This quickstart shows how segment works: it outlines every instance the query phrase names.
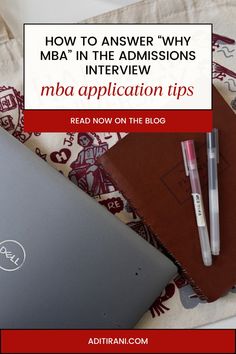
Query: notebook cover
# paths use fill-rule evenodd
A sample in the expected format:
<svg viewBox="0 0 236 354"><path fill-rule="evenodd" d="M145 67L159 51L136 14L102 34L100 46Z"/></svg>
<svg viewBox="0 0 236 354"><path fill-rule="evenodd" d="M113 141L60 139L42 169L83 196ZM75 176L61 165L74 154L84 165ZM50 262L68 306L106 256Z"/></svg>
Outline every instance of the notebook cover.
<svg viewBox="0 0 236 354"><path fill-rule="evenodd" d="M213 301L226 293L236 282L236 118L233 112L215 88L213 88L213 126L219 128L220 151L219 176L219 198L220 216L221 250L220 256L213 258L213 266L209 267L204 266L202 260L189 179L185 175L180 142L187 139L194 139L197 155L199 171L207 221L209 226L206 139L205 133L131 133L113 147L100 158L100 162L111 177L118 188L125 196L136 210L138 214L150 228L165 249L172 255L200 296L208 301Z"/></svg>

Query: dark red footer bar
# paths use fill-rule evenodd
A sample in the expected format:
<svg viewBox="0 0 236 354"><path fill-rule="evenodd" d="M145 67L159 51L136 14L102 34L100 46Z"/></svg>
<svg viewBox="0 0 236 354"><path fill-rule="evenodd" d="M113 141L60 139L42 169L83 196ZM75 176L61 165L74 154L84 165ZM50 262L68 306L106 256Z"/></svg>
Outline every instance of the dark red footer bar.
<svg viewBox="0 0 236 354"><path fill-rule="evenodd" d="M85 131L98 132L183 132L206 132L212 129L212 110L86 110L24 110L24 130L27 132L81 132Z"/></svg>
<svg viewBox="0 0 236 354"><path fill-rule="evenodd" d="M235 330L1 330L1 353L235 353Z"/></svg>

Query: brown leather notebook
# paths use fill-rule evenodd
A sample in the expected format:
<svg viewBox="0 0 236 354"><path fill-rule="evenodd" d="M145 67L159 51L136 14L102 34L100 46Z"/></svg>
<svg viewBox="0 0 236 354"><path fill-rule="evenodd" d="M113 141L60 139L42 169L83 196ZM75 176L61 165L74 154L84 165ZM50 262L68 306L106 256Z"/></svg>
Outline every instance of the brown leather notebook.
<svg viewBox="0 0 236 354"><path fill-rule="evenodd" d="M188 278L197 293L208 301L213 301L226 293L236 282L236 116L215 88L213 88L213 126L219 129L220 154L219 173L219 197L221 244L221 252L219 256L213 258L213 264L210 268L203 265L189 179L185 174L180 141L194 138L197 155L199 171L206 215L209 227L208 202L208 188L206 142L206 135L202 133L131 133L102 156L100 162L111 177L118 188L125 196L136 210L139 215L150 228L161 244L174 259Z"/></svg>

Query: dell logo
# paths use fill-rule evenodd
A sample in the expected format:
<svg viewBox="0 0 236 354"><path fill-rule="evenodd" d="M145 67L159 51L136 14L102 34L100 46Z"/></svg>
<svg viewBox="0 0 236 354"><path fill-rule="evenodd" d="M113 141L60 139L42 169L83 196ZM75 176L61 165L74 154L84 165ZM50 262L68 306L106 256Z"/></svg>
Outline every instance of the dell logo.
<svg viewBox="0 0 236 354"><path fill-rule="evenodd" d="M7 259L8 259L18 267L19 266L18 261L19 263L19 258L16 258L16 255L9 251L9 253L7 250L5 246L2 246L0 249L0 254L1 254L5 255Z"/></svg>
<svg viewBox="0 0 236 354"><path fill-rule="evenodd" d="M6 240L1 242L0 243L0 269L4 270L5 271L13 271L17 270L21 268L25 261L26 255L24 247L18 242L14 240Z"/></svg>

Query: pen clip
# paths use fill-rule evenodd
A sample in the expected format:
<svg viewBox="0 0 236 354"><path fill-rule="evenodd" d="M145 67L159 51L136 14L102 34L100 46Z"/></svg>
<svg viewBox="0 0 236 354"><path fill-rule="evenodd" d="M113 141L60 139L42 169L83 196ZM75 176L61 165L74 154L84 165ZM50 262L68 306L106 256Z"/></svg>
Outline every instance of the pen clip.
<svg viewBox="0 0 236 354"><path fill-rule="evenodd" d="M186 176L189 176L189 170L187 160L186 152L185 147L185 143L183 142L181 142L182 153L183 157L184 164Z"/></svg>
<svg viewBox="0 0 236 354"><path fill-rule="evenodd" d="M219 142L218 129L216 128L214 128L213 131L215 142L216 154L216 158L218 164L219 162Z"/></svg>

